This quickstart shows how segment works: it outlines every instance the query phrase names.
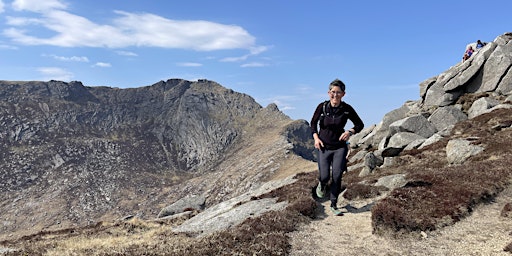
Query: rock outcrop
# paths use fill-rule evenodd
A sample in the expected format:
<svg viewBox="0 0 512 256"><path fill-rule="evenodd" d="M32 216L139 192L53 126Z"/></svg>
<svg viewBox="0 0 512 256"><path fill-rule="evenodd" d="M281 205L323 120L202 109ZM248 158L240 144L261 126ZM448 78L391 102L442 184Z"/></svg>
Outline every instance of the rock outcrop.
<svg viewBox="0 0 512 256"><path fill-rule="evenodd" d="M360 159L360 154L367 154L366 159L378 159L349 167L349 170L360 169L361 175L366 175L387 162L393 162L387 159L398 156L402 150L420 149L437 141L449 135L452 127L458 122L476 117L499 108L512 108L512 33L505 33L476 51L471 58L454 66L437 76L428 79L420 83L420 100L406 102L403 106L386 114L381 122L377 125L366 129L361 133L350 139L351 146L359 151L356 162ZM466 140L462 139L448 143L447 156L450 163L455 164L463 163L466 158L483 150L471 144Z"/></svg>

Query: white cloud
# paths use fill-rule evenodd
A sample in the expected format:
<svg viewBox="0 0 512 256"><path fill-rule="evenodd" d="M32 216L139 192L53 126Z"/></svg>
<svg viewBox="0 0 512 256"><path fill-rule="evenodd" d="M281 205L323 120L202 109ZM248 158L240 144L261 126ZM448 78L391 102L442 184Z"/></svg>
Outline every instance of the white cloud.
<svg viewBox="0 0 512 256"><path fill-rule="evenodd" d="M47 29L56 32L55 36L48 38L41 38L29 35L24 31L20 29L12 27L8 29L4 30L4 34L16 42L27 45L49 45L67 47L78 47L82 46L93 47L121 47L129 45L130 39L129 34L125 35L118 29L114 27L106 25L98 25L80 16L75 15L62 11L50 11L43 15L45 16L37 21ZM34 24L34 19L17 18L17 24L24 24L23 19L25 19L25 23L30 23Z"/></svg>
<svg viewBox="0 0 512 256"><path fill-rule="evenodd" d="M187 67L199 67L204 65L200 63L185 62L187 63L177 63L178 66Z"/></svg>
<svg viewBox="0 0 512 256"><path fill-rule="evenodd" d="M42 12L59 9L66 9L67 5L61 1L57 0L43 0L45 1L39 0L15 0L12 4L13 8L18 11L23 11Z"/></svg>
<svg viewBox="0 0 512 256"><path fill-rule="evenodd" d="M16 50L19 48L17 47L9 45L1 44L0 44L0 49L11 50Z"/></svg>
<svg viewBox="0 0 512 256"><path fill-rule="evenodd" d="M67 81L71 81L74 75L70 72L61 68L55 67L42 67L37 69L37 70L43 77L38 80L41 80L46 81L50 80Z"/></svg>
<svg viewBox="0 0 512 256"><path fill-rule="evenodd" d="M263 67L268 66L268 64L257 62L254 62L250 63L243 64L240 66L244 68L247 67Z"/></svg>
<svg viewBox="0 0 512 256"><path fill-rule="evenodd" d="M139 55L133 52L125 51L116 51L117 54L122 56L126 56L135 57Z"/></svg>
<svg viewBox="0 0 512 256"><path fill-rule="evenodd" d="M96 67L101 67L105 68L113 66L109 63L102 62L98 62L93 66Z"/></svg>
<svg viewBox="0 0 512 256"><path fill-rule="evenodd" d="M259 46L255 47L251 47L250 49L251 55L257 55L268 50L271 47L263 46Z"/></svg>
<svg viewBox="0 0 512 256"><path fill-rule="evenodd" d="M30 18L16 17L9 16L5 18L7 20L6 24L12 26L20 26L37 25L41 25L45 23L42 20L34 18Z"/></svg>
<svg viewBox="0 0 512 256"><path fill-rule="evenodd" d="M249 33L239 26L221 24L205 21L180 21L167 19L156 15L144 13L138 14L120 11L115 12L122 16L113 22L120 30L131 35L135 44L139 46L148 46L168 48L180 48L204 51L239 48L249 48L254 47L254 38Z"/></svg>
<svg viewBox="0 0 512 256"><path fill-rule="evenodd" d="M4 35L10 38L15 42L26 45L48 45L66 47L96 47L119 48L134 46L188 49L200 51L208 51L230 49L246 49L250 51L250 56L266 50L266 47L255 46L255 38L240 26L232 25L227 25L201 20L191 21L173 20L149 13L133 13L122 11L114 11L118 16L114 18L110 24L98 24L86 18L64 11L68 7L63 2L55 0L16 0L13 4L16 10L30 11L39 13L39 17L35 18L23 17L8 17L8 24L12 26L3 31ZM42 32L47 36L49 31L54 33L51 37L42 36ZM28 30L27 25L31 25L32 30Z"/></svg>
<svg viewBox="0 0 512 256"><path fill-rule="evenodd" d="M250 49L250 53L242 56L236 57L227 57L220 60L222 62L237 62L246 60L250 57L256 55L257 55L268 50L269 47L263 46L259 46L257 47L251 47Z"/></svg>
<svg viewBox="0 0 512 256"><path fill-rule="evenodd" d="M89 62L89 60L87 57L83 56L80 57L78 56L67 57L54 55L47 55L43 54L43 56L46 56L51 57L57 60L62 61L79 62Z"/></svg>
<svg viewBox="0 0 512 256"><path fill-rule="evenodd" d="M2 0L0 0L0 13L4 12L4 4Z"/></svg>
<svg viewBox="0 0 512 256"><path fill-rule="evenodd" d="M220 60L222 62L237 62L246 60L250 55L248 54L249 55L245 55L237 57L227 57Z"/></svg>
<svg viewBox="0 0 512 256"><path fill-rule="evenodd" d="M279 110L283 111L288 110L292 110L296 108L290 103L296 100L296 97L294 96L274 96L274 97L267 99L266 99L262 101L267 103L266 105L271 104L269 103L274 103L278 106Z"/></svg>

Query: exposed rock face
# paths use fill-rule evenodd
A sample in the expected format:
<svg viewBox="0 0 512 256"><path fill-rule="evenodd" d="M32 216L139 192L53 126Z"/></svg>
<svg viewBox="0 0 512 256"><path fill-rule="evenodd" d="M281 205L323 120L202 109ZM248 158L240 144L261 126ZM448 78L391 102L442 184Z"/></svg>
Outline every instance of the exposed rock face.
<svg viewBox="0 0 512 256"><path fill-rule="evenodd" d="M278 163L271 163L243 167L232 161L249 162L246 158L259 158L259 152L254 150L253 155L239 156L240 150L253 142L245 137L270 128L281 131L282 136L273 140L277 145L267 152L277 158L295 150L293 142L305 137L303 123L295 123L286 128L293 121L274 106L263 108L249 96L229 90L214 82L205 80L194 82L172 78L146 87L126 89L103 87L87 87L78 82L26 82L0 81L0 192L2 196L0 203L4 227L0 232L0 236L22 230L38 230L46 228L85 224L106 218L113 219L128 215L156 217L162 207L186 195L207 195L206 204L211 204L224 199L227 195L234 196L244 193L248 185L257 186L278 169ZM207 177L213 182L211 175L223 171L228 178L211 183L192 177ZM298 147L308 155L302 144ZM270 161L266 158L253 161Z"/></svg>
<svg viewBox="0 0 512 256"><path fill-rule="evenodd" d="M380 123L360 136L354 136L351 140L351 146L361 150L358 154L365 151L374 159L385 158L381 163L392 162L385 159L397 156L401 151L424 147L442 139L450 134L451 129L455 123L471 118L470 119L499 108L512 108L511 98L512 92L512 33L505 33L474 53L471 58L452 67L438 76L430 78L420 83L420 100L407 102L401 107L386 114ZM482 149L474 145L470 145L466 139L449 143L447 149L449 163L463 163L469 156L479 153ZM368 164L351 166L349 170L363 167L360 175L366 175L379 166L374 160Z"/></svg>
<svg viewBox="0 0 512 256"><path fill-rule="evenodd" d="M194 83L182 80L170 80L147 87L124 90L100 87L85 87L79 82L66 83L53 81L47 83L41 82L0 82L3 112L1 117L3 145L7 147L14 144L31 144L37 146L46 142L48 158L58 158L67 161L66 157L74 153L63 150L75 141L77 137L90 139L89 143L79 143L86 148L81 152L99 150L117 157L116 152L127 152L119 149L126 142L135 143L129 146L141 147L132 156L120 157L128 162L116 163L130 166L136 163L141 164L136 158L152 159L150 169L172 169L180 171L193 171L206 169L233 141L246 123L261 107L250 97L225 89L213 82ZM159 155L144 155L149 151L160 151ZM55 139L59 140L61 148L57 147ZM143 147L159 148L152 150ZM158 167L153 165L160 162ZM236 124L230 120L237 120Z"/></svg>

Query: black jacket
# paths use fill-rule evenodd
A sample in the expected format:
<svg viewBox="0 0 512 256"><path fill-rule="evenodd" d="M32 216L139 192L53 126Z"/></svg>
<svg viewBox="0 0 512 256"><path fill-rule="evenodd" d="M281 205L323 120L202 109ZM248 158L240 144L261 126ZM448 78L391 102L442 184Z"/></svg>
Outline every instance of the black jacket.
<svg viewBox="0 0 512 256"><path fill-rule="evenodd" d="M348 104L342 101L339 107L332 107L328 100L319 104L316 109L310 122L312 134L316 132L323 143L326 149L337 149L345 146L347 143L339 140L342 133L345 132L345 126L348 119L355 125L351 128L357 133L361 131L364 127L364 123L353 108ZM325 105L325 114L324 111L324 103Z"/></svg>

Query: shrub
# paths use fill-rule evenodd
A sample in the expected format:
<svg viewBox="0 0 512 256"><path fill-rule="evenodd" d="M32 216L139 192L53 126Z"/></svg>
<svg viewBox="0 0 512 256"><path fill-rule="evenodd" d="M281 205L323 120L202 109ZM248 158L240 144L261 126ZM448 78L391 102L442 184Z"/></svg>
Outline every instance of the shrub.
<svg viewBox="0 0 512 256"><path fill-rule="evenodd" d="M504 251L511 253L512 253L512 242L508 244L504 249Z"/></svg>
<svg viewBox="0 0 512 256"><path fill-rule="evenodd" d="M378 187L366 184L357 183L355 184L351 184L347 186L347 190L342 196L348 200L353 200L359 198L359 199L363 199L372 198L381 195L381 191L387 190L387 188L383 187Z"/></svg>
<svg viewBox="0 0 512 256"><path fill-rule="evenodd" d="M512 217L512 203L507 203L503 208L501 212L500 216L505 217Z"/></svg>

